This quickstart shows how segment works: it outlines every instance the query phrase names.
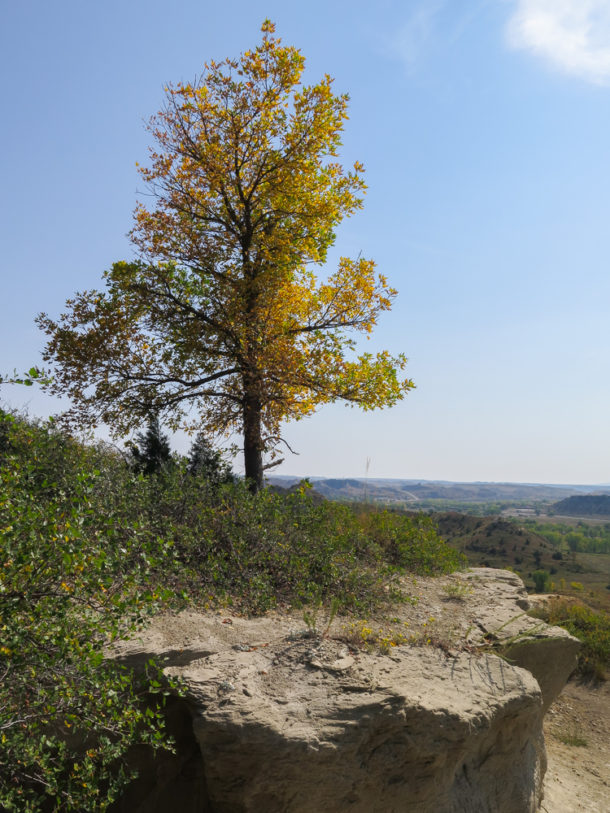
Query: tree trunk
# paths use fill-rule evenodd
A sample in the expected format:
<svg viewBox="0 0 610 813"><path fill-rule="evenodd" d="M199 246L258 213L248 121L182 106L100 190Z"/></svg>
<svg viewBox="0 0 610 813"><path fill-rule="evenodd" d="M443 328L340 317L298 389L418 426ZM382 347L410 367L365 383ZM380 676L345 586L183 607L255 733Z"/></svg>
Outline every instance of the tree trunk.
<svg viewBox="0 0 610 813"><path fill-rule="evenodd" d="M249 207L246 205L244 213L248 228L242 239L242 264L245 282L245 300L244 315L246 343L244 347L245 367L243 375L243 412L245 477L249 490L255 494L263 488L263 465L262 458L263 446L261 428L260 370L258 342L260 334L257 316L258 288L256 269L252 266L249 250L252 238L249 222Z"/></svg>
<svg viewBox="0 0 610 813"><path fill-rule="evenodd" d="M244 454L245 476L249 489L255 494L263 488L263 465L261 427L261 405L259 399L246 395L244 401Z"/></svg>

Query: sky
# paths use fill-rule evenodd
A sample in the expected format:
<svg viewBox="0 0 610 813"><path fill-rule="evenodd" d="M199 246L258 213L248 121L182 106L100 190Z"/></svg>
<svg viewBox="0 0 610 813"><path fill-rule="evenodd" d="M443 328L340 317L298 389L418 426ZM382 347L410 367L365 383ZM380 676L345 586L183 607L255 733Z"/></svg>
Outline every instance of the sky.
<svg viewBox="0 0 610 813"><path fill-rule="evenodd" d="M135 162L146 163L150 137L143 124L163 105L163 85L200 76L205 61L237 55L259 43L262 19L271 17L283 42L298 47L306 58L305 82L317 82L326 72L335 78L334 90L351 94L340 159L347 165L364 162L368 187L364 209L340 225L329 263L343 256L370 256L400 294L363 349L406 353L416 389L394 408L367 413L335 403L298 423L285 425L284 435L298 455L290 455L274 473L294 475L603 484L610 481L610 227L610 0L314 0L305 3L189 0L105 0L104 4L69 0L0 3L0 62L4 97L0 147L0 269L0 375L40 364L44 340L33 319L40 310L57 317L74 292L99 287L102 273L115 261L135 256L127 235L142 186ZM66 407L37 389L3 385L0 396L4 403L44 417ZM184 451L189 441L178 436L175 447Z"/></svg>

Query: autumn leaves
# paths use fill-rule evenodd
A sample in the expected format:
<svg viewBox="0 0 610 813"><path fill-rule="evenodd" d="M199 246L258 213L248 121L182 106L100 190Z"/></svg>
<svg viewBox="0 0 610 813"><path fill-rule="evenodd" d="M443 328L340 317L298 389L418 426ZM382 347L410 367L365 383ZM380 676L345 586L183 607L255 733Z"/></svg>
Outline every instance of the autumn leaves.
<svg viewBox="0 0 610 813"><path fill-rule="evenodd" d="M71 396L78 419L90 423L102 417L120 434L139 424L150 411L163 412L174 427L185 422L212 432L240 431L243 436L247 475L256 491L263 483L263 455L276 447L283 422L311 413L319 404L342 399L366 409L392 405L414 385L400 376L407 359L384 353L353 358L353 331L370 335L380 313L389 309L396 293L368 259L343 259L326 280L318 281L313 270L324 265L339 222L362 206L363 166L357 162L349 172L336 160L347 109L347 96L332 93L332 79L326 75L317 85L300 85L305 58L273 36L274 25L266 20L261 44L237 58L209 64L198 82L167 87L165 107L149 123L154 142L149 165L139 169L153 196L136 207L131 237L139 257L136 262L116 264L106 275L106 291L80 294L57 322L42 314L40 324L50 337L45 357L56 364L55 390Z"/></svg>

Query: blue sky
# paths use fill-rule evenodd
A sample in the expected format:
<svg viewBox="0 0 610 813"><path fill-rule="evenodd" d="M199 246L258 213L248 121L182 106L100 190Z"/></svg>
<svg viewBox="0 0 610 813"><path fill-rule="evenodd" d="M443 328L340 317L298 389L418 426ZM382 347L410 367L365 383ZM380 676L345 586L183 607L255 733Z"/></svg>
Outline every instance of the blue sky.
<svg viewBox="0 0 610 813"><path fill-rule="evenodd" d="M317 81L324 72L335 77L335 89L352 97L341 158L365 163L369 187L363 211L341 225L332 257L362 255L374 258L400 294L366 348L406 352L417 389L394 409L367 414L335 404L284 430L299 456L289 457L277 473L362 477L370 458L369 476L465 480L596 483L610 481L610 227L610 0L397 0L288 3L128 0L103 2L23 0L2 5L0 13L0 59L3 81L2 163L0 373L39 364L43 340L32 319L41 310L56 316L73 292L97 286L102 272L114 261L134 256L126 235L141 185L134 162L145 162L149 138L142 123L162 105L164 83L195 78L206 60L234 56L259 42L261 20L270 16L284 42L299 47L307 59L306 79ZM61 407L39 392L4 386L1 398L43 416Z"/></svg>

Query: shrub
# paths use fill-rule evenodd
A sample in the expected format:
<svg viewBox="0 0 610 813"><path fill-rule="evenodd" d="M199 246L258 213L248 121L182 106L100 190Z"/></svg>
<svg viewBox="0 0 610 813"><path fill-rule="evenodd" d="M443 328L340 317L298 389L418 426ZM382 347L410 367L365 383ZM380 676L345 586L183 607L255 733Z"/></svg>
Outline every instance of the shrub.
<svg viewBox="0 0 610 813"><path fill-rule="evenodd" d="M125 668L103 659L103 647L109 640L132 630L139 620L159 604L150 589L148 573L164 558L164 549L151 539L118 540L110 521L106 522L102 536L90 500L98 475L85 465L87 456L79 446L50 428L41 428L2 414L0 418L9 442L0 467L0 689L0 808L7 811L72 810L103 810L131 777L120 760L134 743L167 746L160 708L143 709L143 695L160 687L157 668L150 664L147 675L136 677Z"/></svg>
<svg viewBox="0 0 610 813"><path fill-rule="evenodd" d="M399 598L397 576L406 571L427 574L448 572L461 566L463 558L439 539L428 517L411 518L387 512L361 514L348 505L312 499L306 487L289 494L279 494L266 490L253 496L241 482L210 492L198 490L187 495L187 506L183 524L174 528L176 553L199 585L197 589L236 604L244 611L258 613L284 602L300 605L338 599L343 609L368 610L389 598Z"/></svg>
<svg viewBox="0 0 610 813"><path fill-rule="evenodd" d="M535 590L538 593L542 593L547 591L548 584L549 580L549 573L544 570L537 570L532 573L532 577L534 582Z"/></svg>
<svg viewBox="0 0 610 813"><path fill-rule="evenodd" d="M606 613L594 611L582 604L575 604L563 599L554 599L549 602L547 606L540 609L535 613L549 623L562 626L581 641L583 645L579 655L578 672L583 676L601 680L605 679L605 672L610 662L610 618Z"/></svg>
<svg viewBox="0 0 610 813"><path fill-rule="evenodd" d="M146 708L141 702L146 693L161 693L162 682L153 663L141 678L103 657L105 647L112 639L132 633L152 612L188 599L198 605L228 604L245 613L260 613L279 604L306 605L332 602L335 607L361 612L402 597L398 577L407 572L423 574L445 573L459 568L465 559L438 538L429 517L357 510L344 504L312 499L306 487L281 495L265 490L254 496L242 483L211 481L204 472L193 471L185 460L160 468L153 477L135 473L122 456L103 445L84 445L50 425L42 426L0 413L0 531L3 541L0 560L0 809L9 811L70 810L103 811L131 778L122 758L135 742L167 747L160 708Z"/></svg>

